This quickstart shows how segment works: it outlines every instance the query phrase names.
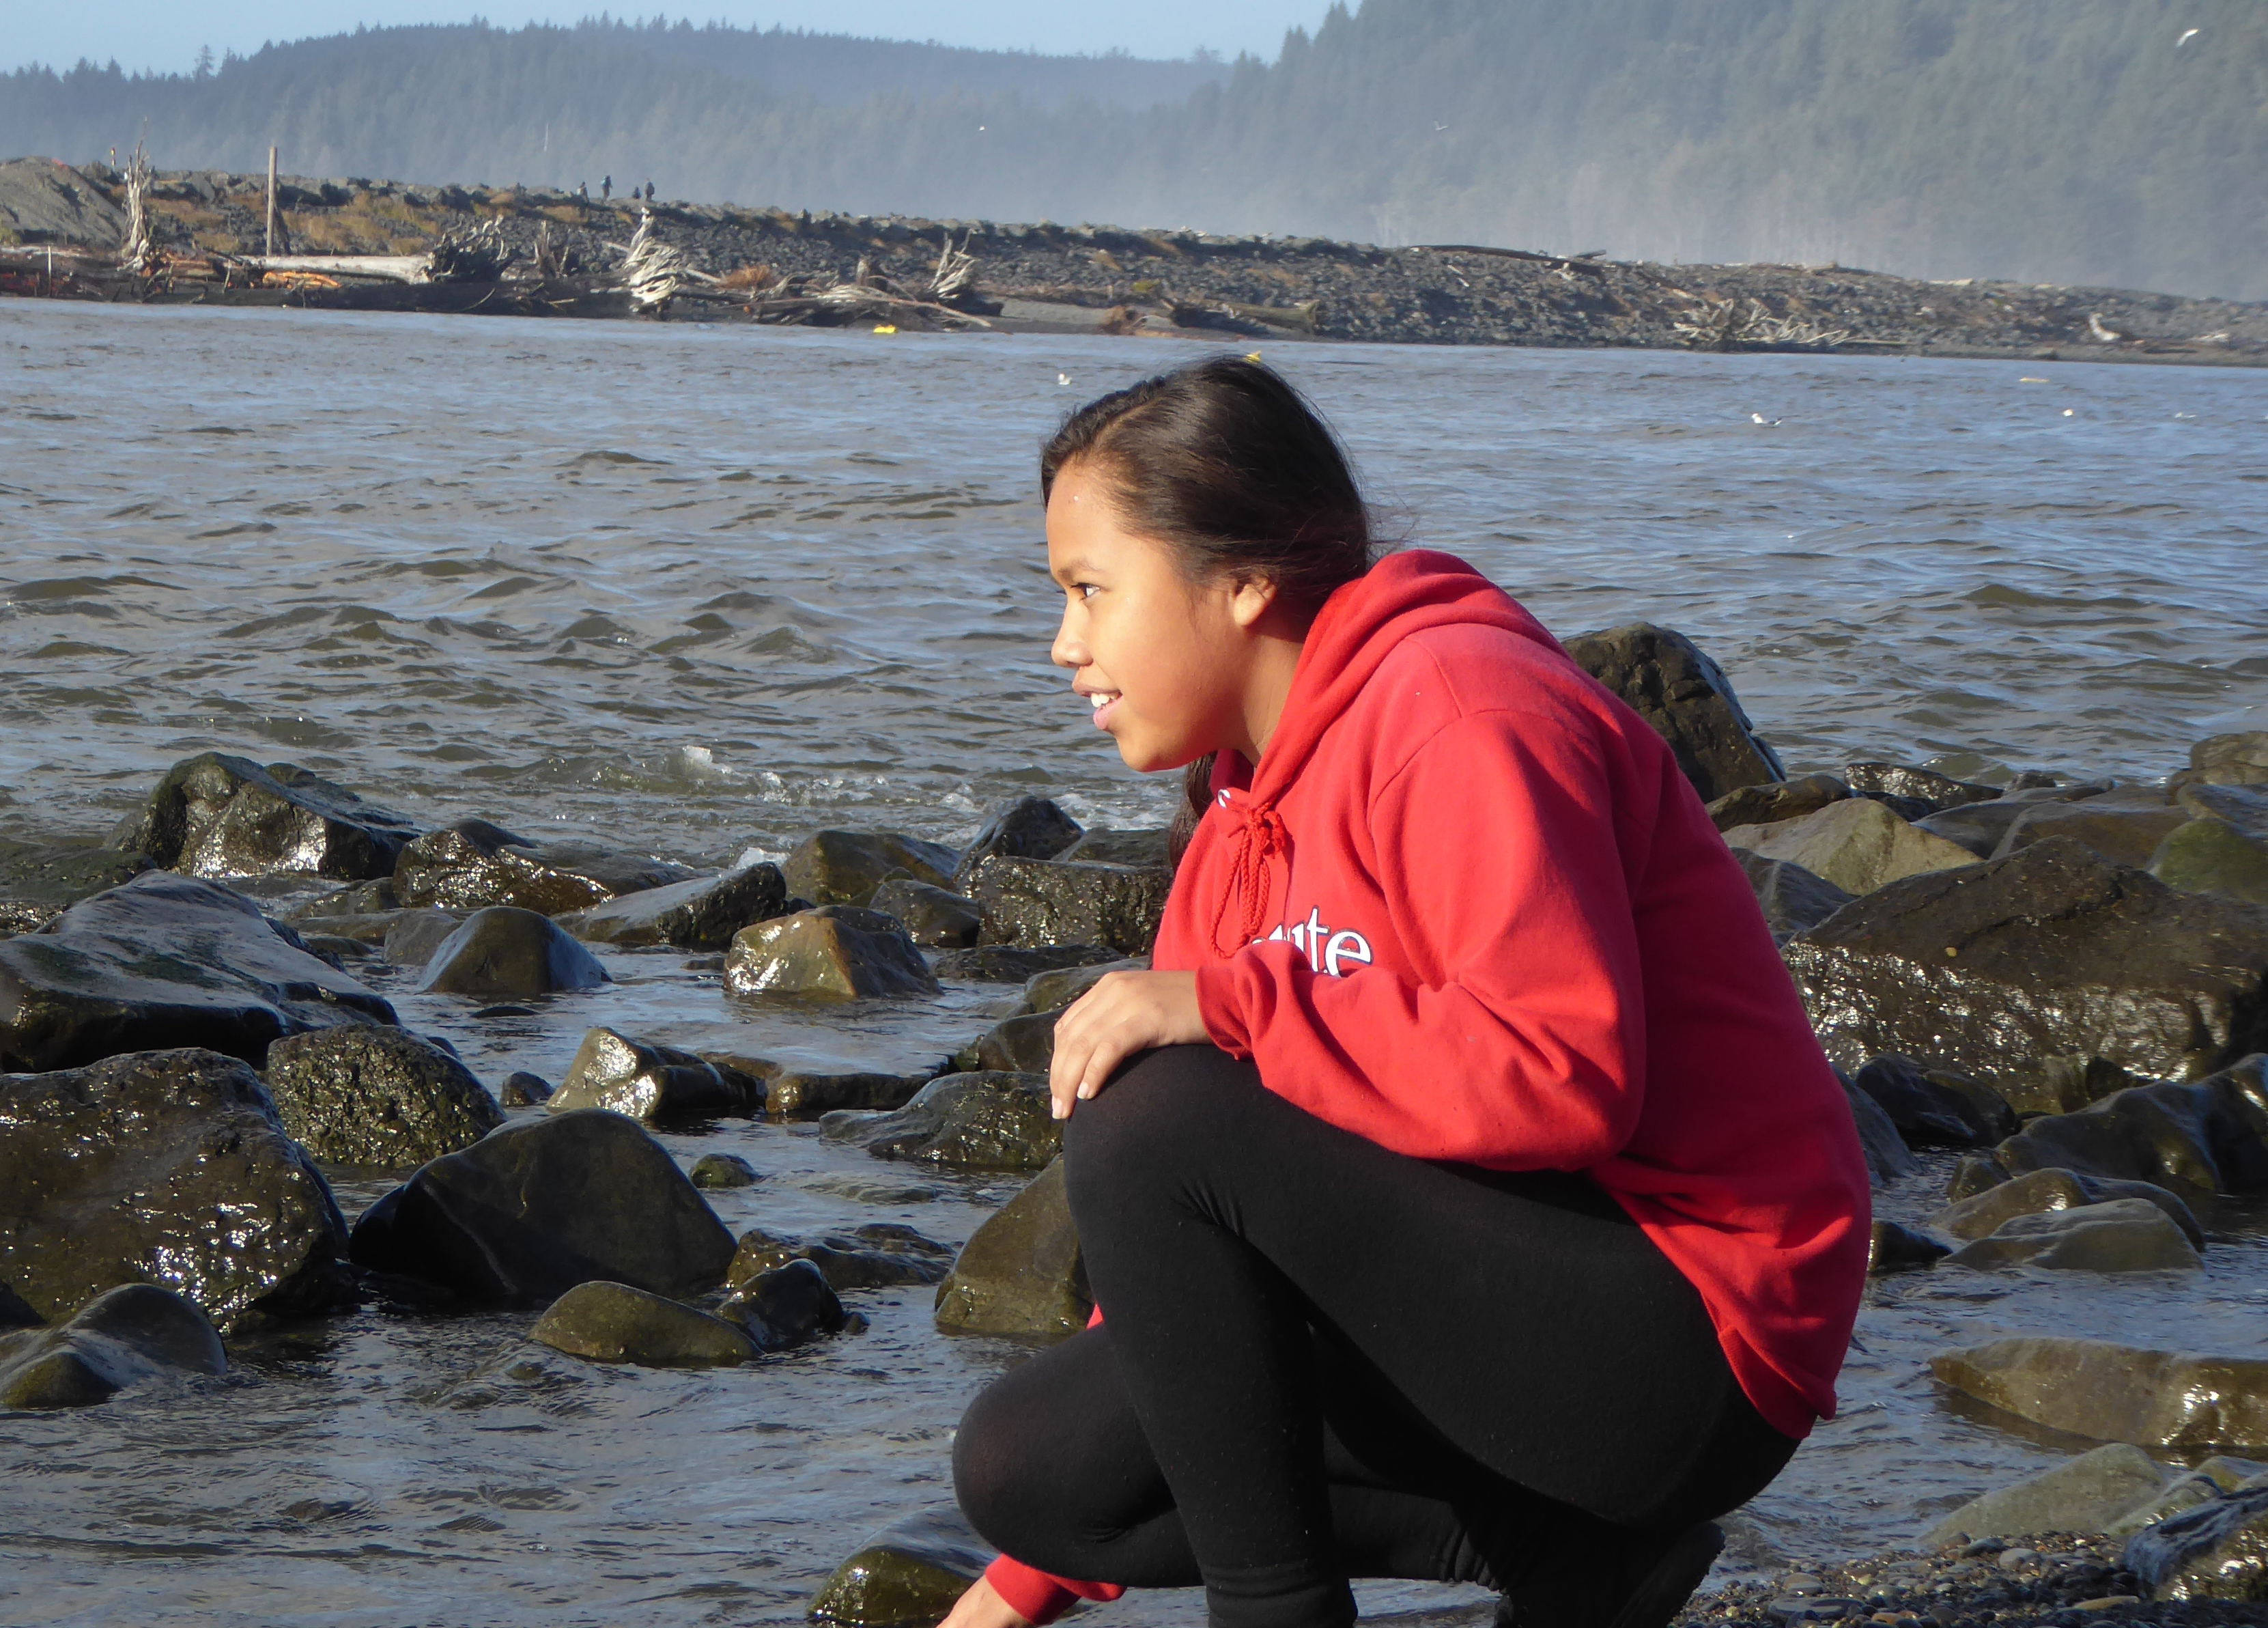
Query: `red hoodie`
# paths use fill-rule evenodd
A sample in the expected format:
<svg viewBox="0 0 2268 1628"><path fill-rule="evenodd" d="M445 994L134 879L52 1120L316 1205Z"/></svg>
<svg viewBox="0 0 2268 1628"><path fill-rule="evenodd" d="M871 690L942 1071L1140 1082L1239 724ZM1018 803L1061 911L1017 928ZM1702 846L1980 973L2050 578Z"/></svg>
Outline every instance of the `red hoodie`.
<svg viewBox="0 0 2268 1628"><path fill-rule="evenodd" d="M1330 597L1310 630L1284 714L1256 770L1231 753L1219 760L1209 808L1178 871L1155 947L1158 969L1195 969L1202 1020L1216 1045L1256 1063L1265 1086L1319 1117L1410 1156L1499 1168L1584 1171L1615 1197L1703 1295L1734 1374L1767 1422L1794 1438L1828 1415L1864 1281L1870 1229L1869 1181L1850 1111L1745 878L1665 743L1627 706L1582 672L1525 609L1453 556L1416 550L1393 556ZM1050 1578L1004 1558L988 1574L1008 1603L1035 1622L1116 1588Z"/></svg>

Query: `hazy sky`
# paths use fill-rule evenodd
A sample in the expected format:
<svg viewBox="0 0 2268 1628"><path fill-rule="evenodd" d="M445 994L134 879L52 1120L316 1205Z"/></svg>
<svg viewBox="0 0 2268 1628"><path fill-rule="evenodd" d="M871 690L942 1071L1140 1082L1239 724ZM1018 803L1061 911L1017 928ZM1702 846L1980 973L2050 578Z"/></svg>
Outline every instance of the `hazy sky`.
<svg viewBox="0 0 2268 1628"><path fill-rule="evenodd" d="M914 0L869 0L855 9L821 0L701 0L697 9L666 13L762 27L781 26L996 48L1091 53L1123 48L1141 55L1179 57L1204 46L1232 56L1242 49L1272 58L1290 26L1317 25L1329 0L1145 0L1140 6L1104 6L1085 0L967 0L958 4L916 4ZM100 63L114 59L129 70L187 70L202 46L250 54L266 42L336 33L367 25L464 21L476 13L497 26L515 26L532 21L571 21L600 7L520 0L113 0L101 6L38 4L35 0L0 0L7 23L0 46L0 69L36 62L61 68L85 57Z"/></svg>

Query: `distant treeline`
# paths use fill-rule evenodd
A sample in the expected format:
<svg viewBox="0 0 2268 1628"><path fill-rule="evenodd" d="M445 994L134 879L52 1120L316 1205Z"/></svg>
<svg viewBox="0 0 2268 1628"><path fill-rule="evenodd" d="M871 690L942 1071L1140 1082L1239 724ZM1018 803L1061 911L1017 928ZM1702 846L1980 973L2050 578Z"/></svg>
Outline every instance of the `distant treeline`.
<svg viewBox="0 0 2268 1628"><path fill-rule="evenodd" d="M1358 15L1336 8L1313 37L1295 30L1274 63L1060 58L686 26L395 27L270 48L202 74L136 77L92 66L0 77L0 153L47 152L80 160L129 148L145 121L160 166L257 168L273 141L297 173L567 186L655 180L665 196L826 210L1306 233L1390 243L1465 241L1682 261L1834 261L1941 278L1976 276L2268 298L2268 6L2260 0L1368 0Z"/></svg>

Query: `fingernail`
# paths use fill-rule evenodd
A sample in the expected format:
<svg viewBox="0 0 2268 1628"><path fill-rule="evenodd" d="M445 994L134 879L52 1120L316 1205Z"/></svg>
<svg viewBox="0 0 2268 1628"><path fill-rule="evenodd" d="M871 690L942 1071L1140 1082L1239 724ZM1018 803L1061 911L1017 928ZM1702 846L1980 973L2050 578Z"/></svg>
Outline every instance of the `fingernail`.
<svg viewBox="0 0 2268 1628"><path fill-rule="evenodd" d="M1050 1110L1052 1118L1062 1119L1068 1116L1068 1105L1060 1101L1051 1101Z"/></svg>
<svg viewBox="0 0 2268 1628"><path fill-rule="evenodd" d="M1095 1094L1094 1086L1090 1083L1082 1083L1078 1089L1076 1094L1079 1100L1090 1100Z"/></svg>

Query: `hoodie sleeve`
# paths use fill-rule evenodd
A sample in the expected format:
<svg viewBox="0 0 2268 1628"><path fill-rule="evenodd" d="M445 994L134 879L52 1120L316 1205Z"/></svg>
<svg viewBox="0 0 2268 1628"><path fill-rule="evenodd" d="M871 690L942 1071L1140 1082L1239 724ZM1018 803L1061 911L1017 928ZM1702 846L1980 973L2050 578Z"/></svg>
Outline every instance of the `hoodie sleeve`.
<svg viewBox="0 0 2268 1628"><path fill-rule="evenodd" d="M1323 1119L1403 1153L1510 1169L1589 1168L1621 1150L1637 1125L1646 1061L1638 935L1606 768L1591 732L1549 714L1494 710L1465 714L1445 726L1372 794L1367 812L1375 873L1410 969L1374 965L1336 977L1315 970L1292 943L1253 944L1197 973L1201 1016L1217 1045L1256 1062L1268 1087Z"/></svg>

